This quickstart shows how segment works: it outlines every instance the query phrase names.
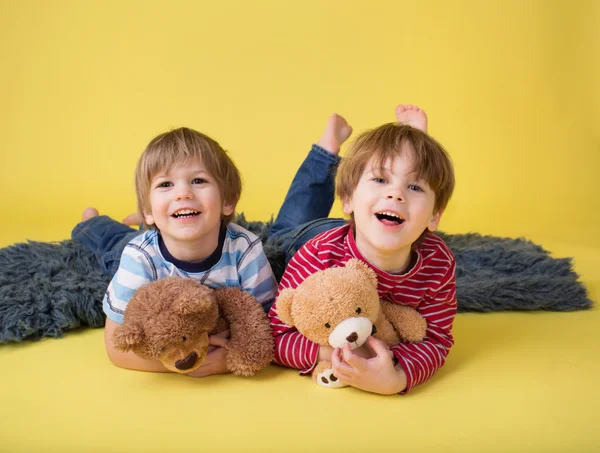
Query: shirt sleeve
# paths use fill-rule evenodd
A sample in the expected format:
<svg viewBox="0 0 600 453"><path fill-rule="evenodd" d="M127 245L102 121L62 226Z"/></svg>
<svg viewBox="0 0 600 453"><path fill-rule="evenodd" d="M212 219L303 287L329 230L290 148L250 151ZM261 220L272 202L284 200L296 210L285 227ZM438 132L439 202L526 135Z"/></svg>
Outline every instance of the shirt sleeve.
<svg viewBox="0 0 600 453"><path fill-rule="evenodd" d="M301 374L308 374L315 368L318 355L319 345L304 337L297 329L282 322L277 315L276 301L269 313L269 317L275 342L275 363L284 366L301 370ZM295 288L310 275L325 268L325 264L318 257L317 250L313 243L309 241L299 249L289 262L283 275L278 290L280 291L286 288Z"/></svg>
<svg viewBox="0 0 600 453"><path fill-rule="evenodd" d="M456 268L454 259L452 257L449 268L440 282L438 289L418 306L417 310L427 321L426 337L423 342L413 344L401 343L393 346L392 350L406 374L407 380L407 387L402 393L406 393L413 387L426 381L444 364L450 349L454 343L451 331L457 310L456 289Z"/></svg>
<svg viewBox="0 0 600 453"><path fill-rule="evenodd" d="M103 300L103 309L109 319L117 323L122 324L125 310L129 301L138 289L147 284L157 279L157 272L150 256L136 245L128 244L123 251L119 267L112 279L109 285Z"/></svg>
<svg viewBox="0 0 600 453"><path fill-rule="evenodd" d="M277 287L277 283L267 258L264 252L261 240L257 238L250 246L238 263L238 272L240 285L241 289L250 293L261 305L264 311L267 312L271 306L275 297Z"/></svg>

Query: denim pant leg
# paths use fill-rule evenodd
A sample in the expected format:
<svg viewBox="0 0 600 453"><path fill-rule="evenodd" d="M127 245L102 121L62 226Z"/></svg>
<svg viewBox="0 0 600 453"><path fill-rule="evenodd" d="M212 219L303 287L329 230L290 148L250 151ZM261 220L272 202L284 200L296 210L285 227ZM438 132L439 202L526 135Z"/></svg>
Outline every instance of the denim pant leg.
<svg viewBox="0 0 600 453"><path fill-rule="evenodd" d="M121 255L128 242L140 234L140 231L131 228L106 216L97 216L80 223L72 230L72 239L82 244L88 249L94 253L98 262L104 271L111 277L115 274L119 266Z"/></svg>
<svg viewBox="0 0 600 453"><path fill-rule="evenodd" d="M322 218L303 224L288 232L269 239L285 252L285 264L287 265L289 261L298 250L309 240L321 233L346 224L347 220L340 218Z"/></svg>
<svg viewBox="0 0 600 453"><path fill-rule="evenodd" d="M275 221L270 228L269 237L281 236L296 229L301 225L318 219L327 218L333 204L335 188L334 184L335 174L340 157L325 150L317 145L313 145L309 153L297 172Z"/></svg>

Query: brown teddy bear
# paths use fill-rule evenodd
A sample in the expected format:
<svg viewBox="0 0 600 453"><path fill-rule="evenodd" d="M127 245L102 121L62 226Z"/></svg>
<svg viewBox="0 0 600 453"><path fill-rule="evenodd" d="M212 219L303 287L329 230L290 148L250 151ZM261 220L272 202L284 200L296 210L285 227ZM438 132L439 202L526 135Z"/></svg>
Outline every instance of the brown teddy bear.
<svg viewBox="0 0 600 453"><path fill-rule="evenodd" d="M254 298L249 294L237 288L212 289L191 279L170 277L149 284L139 289L129 302L124 315L124 324L115 329L113 340L116 348L122 351L132 351L145 359L158 359L168 370L179 373L190 373L202 364L208 352L208 336L230 328L231 338L227 346L227 368L236 375L251 376L271 363L274 353L274 344L267 316Z"/></svg>
<svg viewBox="0 0 600 453"><path fill-rule="evenodd" d="M351 349L356 349L365 343L370 334L389 345L396 344L401 341L410 342L418 342L424 339L427 326L426 321L415 309L385 301L380 301L377 290L377 280L375 272L362 262L356 259L350 259L345 266L323 270L309 276L295 289L287 288L281 291L277 299L276 307L279 318L288 325L296 327L300 333L317 344L341 348L345 344L349 344ZM324 361L319 363L312 373L313 378L319 385L330 388L337 388L346 386L334 376L330 362Z"/></svg>

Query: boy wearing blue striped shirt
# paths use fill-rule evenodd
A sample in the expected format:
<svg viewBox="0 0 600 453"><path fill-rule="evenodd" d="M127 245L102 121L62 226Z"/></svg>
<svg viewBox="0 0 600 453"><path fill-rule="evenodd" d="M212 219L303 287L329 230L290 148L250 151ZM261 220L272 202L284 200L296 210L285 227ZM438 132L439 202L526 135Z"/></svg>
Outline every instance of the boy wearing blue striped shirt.
<svg viewBox="0 0 600 453"><path fill-rule="evenodd" d="M147 371L167 371L159 361L144 360L131 352L124 353L115 349L111 339L114 329L123 323L123 315L129 301L137 290L152 281L173 276L191 278L210 287L237 287L253 295L266 312L271 306L276 292L277 284L259 238L238 225L231 223L236 205L241 193L241 179L236 166L218 143L203 134L187 128L181 128L160 135L151 141L138 161L135 177L138 206L146 231L141 234L104 216L98 216L97 210L89 208L84 212L83 221L73 230L73 238L102 255L102 250L110 250L100 258L103 265L113 276L103 301L103 309L107 316L105 328L105 342L108 356L115 365L125 368ZM211 349L203 365L188 375L196 377L228 372L225 366L227 337L226 333L210 337ZM119 260L113 253L123 250Z"/></svg>

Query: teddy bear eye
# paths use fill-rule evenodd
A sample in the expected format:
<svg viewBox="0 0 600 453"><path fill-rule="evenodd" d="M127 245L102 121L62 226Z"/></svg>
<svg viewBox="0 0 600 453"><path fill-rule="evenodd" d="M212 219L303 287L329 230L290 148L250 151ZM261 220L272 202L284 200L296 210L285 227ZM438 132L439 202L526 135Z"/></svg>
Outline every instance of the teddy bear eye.
<svg viewBox="0 0 600 453"><path fill-rule="evenodd" d="M184 343L187 339L186 336L182 336L182 340Z"/></svg>
<svg viewBox="0 0 600 453"><path fill-rule="evenodd" d="M325 323L325 327L328 329L331 327L329 323Z"/></svg>
<svg viewBox="0 0 600 453"><path fill-rule="evenodd" d="M356 308L355 312L357 313L355 314L360 314L362 311L360 307Z"/></svg>
<svg viewBox="0 0 600 453"><path fill-rule="evenodd" d="M162 354L165 350L165 346L160 346L159 349L159 350Z"/></svg>

